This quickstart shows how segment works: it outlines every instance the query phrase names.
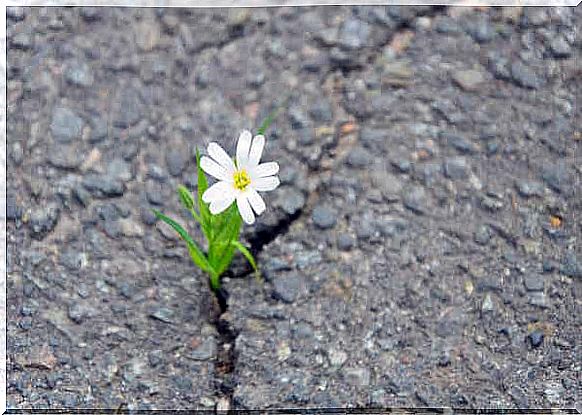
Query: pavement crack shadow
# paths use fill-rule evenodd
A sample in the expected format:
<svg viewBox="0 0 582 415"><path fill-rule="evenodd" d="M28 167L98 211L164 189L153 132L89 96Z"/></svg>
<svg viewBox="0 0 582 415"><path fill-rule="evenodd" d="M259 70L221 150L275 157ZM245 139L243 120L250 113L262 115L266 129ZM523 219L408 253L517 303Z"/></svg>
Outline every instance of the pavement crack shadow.
<svg viewBox="0 0 582 415"><path fill-rule="evenodd" d="M224 288L220 288L217 292L214 293L217 305L215 313L209 319L209 323L214 326L218 334L215 367L214 387L217 398L217 410L229 409L232 405L232 401L235 388L234 373L236 365L235 342L238 334L226 317L228 312L228 293Z"/></svg>

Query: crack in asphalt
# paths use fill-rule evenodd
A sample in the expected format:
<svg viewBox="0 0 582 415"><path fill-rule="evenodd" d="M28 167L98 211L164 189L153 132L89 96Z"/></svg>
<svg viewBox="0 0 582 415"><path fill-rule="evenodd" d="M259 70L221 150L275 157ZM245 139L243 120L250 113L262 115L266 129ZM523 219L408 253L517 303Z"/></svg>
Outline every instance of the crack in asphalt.
<svg viewBox="0 0 582 415"><path fill-rule="evenodd" d="M343 134L343 127L353 121L347 120L336 123L332 140L322 145L322 153L319 161L328 157L329 161L325 167L321 163L314 165L308 165L308 172L318 174L322 176L315 187L307 194L305 205L293 215L284 215L275 225L262 228L248 239L250 250L254 257L258 257L264 248L277 238L288 233L293 223L306 217L313 209L318 200L321 190L325 188L326 179L337 165L342 162L349 153L350 149L357 143L357 130ZM220 399L226 399L229 405L228 409L233 408L233 397L236 386L234 377L237 361L235 343L238 333L228 321L223 318L228 311L228 292L222 287L215 295L220 308L220 313L212 323L215 327L219 335L217 359L215 367L218 375L217 384L217 394ZM402 22L384 45L373 50L381 50L397 36L410 28L409 22ZM229 278L246 278L253 272L252 268L247 264L243 270L235 273L230 273ZM341 99L337 99L336 104L356 121L363 121L363 119L352 112L343 104ZM420 15L434 17L444 10L436 7ZM336 76L337 68L331 68L324 76L324 84L331 78ZM368 57L373 63L382 53L376 53ZM347 70L347 72L353 72L363 71L363 67ZM343 76L347 74L342 71Z"/></svg>

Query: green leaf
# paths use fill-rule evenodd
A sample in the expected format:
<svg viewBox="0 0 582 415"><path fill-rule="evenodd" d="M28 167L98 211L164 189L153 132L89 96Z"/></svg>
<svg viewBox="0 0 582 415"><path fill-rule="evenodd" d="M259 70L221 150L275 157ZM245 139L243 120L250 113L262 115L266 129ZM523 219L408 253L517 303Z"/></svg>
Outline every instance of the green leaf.
<svg viewBox="0 0 582 415"><path fill-rule="evenodd" d="M197 179L198 193L197 197L198 201L198 206L200 214L200 220L203 231L206 237L209 241L213 239L212 215L207 204L202 201L202 196L208 187L208 183L205 175L200 165L200 161L201 157L198 149L196 149L197 171Z"/></svg>
<svg viewBox="0 0 582 415"><path fill-rule="evenodd" d="M209 261L219 275L226 271L234 255L234 250L230 242L238 239L242 222L236 203L233 203L227 210L220 215L223 222L222 228L218 229L212 242L209 248Z"/></svg>
<svg viewBox="0 0 582 415"><path fill-rule="evenodd" d="M230 243L220 242L215 245L216 251L221 254L215 257L216 262L215 265L215 269L218 275L222 275L226 271L230 265L234 256L235 251L234 247Z"/></svg>
<svg viewBox="0 0 582 415"><path fill-rule="evenodd" d="M178 186L178 191L180 199L184 207L188 210L192 210L194 206L194 198L190 192L185 186L181 185Z"/></svg>
<svg viewBox="0 0 582 415"><path fill-rule="evenodd" d="M235 248L239 250L241 253L248 261L256 273L258 274L259 272L256 262L250 251L243 245L238 241L234 240L230 242Z"/></svg>
<svg viewBox="0 0 582 415"><path fill-rule="evenodd" d="M202 220L200 216L196 211L194 207L195 200L190 191L183 185L178 185L178 191L180 199L184 207L189 210L192 215L197 222L202 226L203 226ZM203 231L204 233L204 228Z"/></svg>
<svg viewBox="0 0 582 415"><path fill-rule="evenodd" d="M195 264L199 267L205 272L210 273L211 275L215 273L214 269L208 261L202 251L192 239L187 232L182 226L172 219L165 215L155 209L152 209L153 213L161 220L173 228L186 243L190 254Z"/></svg>

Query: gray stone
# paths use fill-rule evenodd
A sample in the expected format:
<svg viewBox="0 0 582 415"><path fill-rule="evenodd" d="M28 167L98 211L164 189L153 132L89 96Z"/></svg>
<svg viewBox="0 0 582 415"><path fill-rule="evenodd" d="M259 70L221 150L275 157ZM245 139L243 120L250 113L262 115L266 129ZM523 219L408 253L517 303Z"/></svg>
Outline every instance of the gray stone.
<svg viewBox="0 0 582 415"><path fill-rule="evenodd" d="M529 274L524 277L524 284L527 290L530 291L544 291L544 277L540 275L534 274Z"/></svg>
<svg viewBox="0 0 582 415"><path fill-rule="evenodd" d="M151 203L155 205L162 205L164 200L162 192L162 186L159 182L148 181L146 184L146 194L147 200Z"/></svg>
<svg viewBox="0 0 582 415"><path fill-rule="evenodd" d="M492 312L494 309L494 303L489 293L487 293L484 298L481 309L484 312Z"/></svg>
<svg viewBox="0 0 582 415"><path fill-rule="evenodd" d="M422 182L424 184L431 187L442 172L443 168L441 163L437 162L430 162L426 163L420 164L415 167L415 176L419 178Z"/></svg>
<svg viewBox="0 0 582 415"><path fill-rule="evenodd" d="M529 293L528 294L528 304L536 306L542 308L546 308L549 306L545 292L541 291L534 291Z"/></svg>
<svg viewBox="0 0 582 415"><path fill-rule="evenodd" d="M133 179L134 175L132 169L132 165L126 161L122 159L116 158L110 162L107 166L107 174L110 178L124 182L127 182Z"/></svg>
<svg viewBox="0 0 582 415"><path fill-rule="evenodd" d="M409 160L405 159L398 159L400 160L395 160L391 163L398 169L399 172L404 173L409 173L412 168L412 164Z"/></svg>
<svg viewBox="0 0 582 415"><path fill-rule="evenodd" d="M567 195L571 194L573 191L573 186L572 179L568 171L566 166L562 163L553 163L544 166L542 173L542 178L550 188L560 193Z"/></svg>
<svg viewBox="0 0 582 415"><path fill-rule="evenodd" d="M544 25L548 23L550 19L547 8L539 7L526 7L523 14L522 19L522 25L526 27L529 26L535 27Z"/></svg>
<svg viewBox="0 0 582 415"><path fill-rule="evenodd" d="M427 205L427 196L425 191L423 187L417 186L412 186L404 189L403 194L404 192L403 199L404 206L411 210L415 213L420 214L426 213Z"/></svg>
<svg viewBox="0 0 582 415"><path fill-rule="evenodd" d="M577 278L582 278L582 260L578 259L574 253L568 252L565 256L564 260L560 267L560 272L570 277Z"/></svg>
<svg viewBox="0 0 582 415"><path fill-rule="evenodd" d="M60 208L56 203L52 202L47 204L39 206L33 210L30 216L30 226L33 238L41 239L54 229L60 216Z"/></svg>
<svg viewBox="0 0 582 415"><path fill-rule="evenodd" d="M274 299L280 300L286 303L292 303L296 301L299 296L306 294L306 283L304 278L300 274L292 272L294 273L287 273L276 276L273 280L273 291L272 295Z"/></svg>
<svg viewBox="0 0 582 415"><path fill-rule="evenodd" d="M94 308L85 302L81 301L73 303L69 306L68 311L68 315L71 320L78 324L81 324L88 319L97 315L98 311Z"/></svg>
<svg viewBox="0 0 582 415"><path fill-rule="evenodd" d="M517 190L520 195L526 198L536 196L541 198L544 194L544 187L542 183L535 181L520 180L516 184Z"/></svg>
<svg viewBox="0 0 582 415"><path fill-rule="evenodd" d="M309 110L309 114L314 121L318 123L330 123L333 119L333 115L332 108L328 100L324 99L320 99L314 104L313 104Z"/></svg>
<svg viewBox="0 0 582 415"><path fill-rule="evenodd" d="M471 92L478 91L483 82L484 82L485 78L482 72L477 70L460 70L453 73L452 77L455 83L464 90Z"/></svg>
<svg viewBox="0 0 582 415"><path fill-rule="evenodd" d="M365 367L360 367L356 368L348 368L344 369L344 378L348 384L357 387L368 386L370 383L370 377L371 377L369 369Z"/></svg>
<svg viewBox="0 0 582 415"><path fill-rule="evenodd" d="M486 43L492 41L495 35L495 32L488 19L477 19L473 20L467 20L465 21L467 32L479 43Z"/></svg>
<svg viewBox="0 0 582 415"><path fill-rule="evenodd" d="M468 178L470 171L470 167L467 161L464 157L453 157L451 158L447 158L444 163L444 167L445 175L449 178L455 180L463 180Z"/></svg>
<svg viewBox="0 0 582 415"><path fill-rule="evenodd" d="M215 357L217 352L217 343L215 337L208 337L197 347L193 350L191 352L187 357L193 360L203 361L211 359Z"/></svg>
<svg viewBox="0 0 582 415"><path fill-rule="evenodd" d="M158 44L161 36L161 32L160 27L156 20L150 19L145 19L135 25L134 24L135 36L135 40L136 44L141 51L148 52L152 51Z"/></svg>
<svg viewBox="0 0 582 415"><path fill-rule="evenodd" d="M26 32L20 32L11 37L10 45L16 49L27 50L33 47L33 34Z"/></svg>
<svg viewBox="0 0 582 415"><path fill-rule="evenodd" d="M169 323L170 324L174 322L174 311L168 308L164 307L160 307L150 312L150 317L163 322L165 323Z"/></svg>
<svg viewBox="0 0 582 415"><path fill-rule="evenodd" d="M351 50L358 49L366 46L367 44L370 33L370 28L369 24L358 19L349 17L343 24L340 31L338 42L341 47Z"/></svg>
<svg viewBox="0 0 582 415"><path fill-rule="evenodd" d="M552 40L550 44L550 49L552 53L555 58L568 58L572 55L572 51L571 47L567 41L562 36L558 36Z"/></svg>
<svg viewBox="0 0 582 415"><path fill-rule="evenodd" d="M140 207L140 218L143 223L150 226L155 224L158 220L157 216L154 214L149 206L144 206Z"/></svg>
<svg viewBox="0 0 582 415"><path fill-rule="evenodd" d="M288 112L290 122L293 129L300 130L308 127L309 121L306 115L301 108L295 106L290 108Z"/></svg>
<svg viewBox="0 0 582 415"><path fill-rule="evenodd" d="M512 79L518 86L529 89L537 89L542 86L542 82L533 69L527 66L519 61L514 61L511 65L511 75Z"/></svg>
<svg viewBox="0 0 582 415"><path fill-rule="evenodd" d="M64 169L73 170L77 169L81 165L82 161L81 155L79 151L74 147L70 146L61 146L57 147L53 147L49 152L48 156L47 156L49 164L55 167Z"/></svg>
<svg viewBox="0 0 582 415"><path fill-rule="evenodd" d="M365 147L374 149L376 146L381 145L386 141L386 131L381 129L377 129L365 127L361 130L359 138L362 143Z"/></svg>
<svg viewBox="0 0 582 415"><path fill-rule="evenodd" d="M63 252L60 256L59 260L60 264L64 266L70 270L79 270L85 266L87 262L87 253L77 251L73 249L68 249L67 251Z"/></svg>
<svg viewBox="0 0 582 415"><path fill-rule="evenodd" d="M349 166L356 168L362 168L367 166L371 163L372 158L369 152L363 148L359 147L356 147L349 153L346 161Z"/></svg>
<svg viewBox="0 0 582 415"><path fill-rule="evenodd" d="M135 124L142 119L144 108L139 92L137 90L130 88L121 88L116 97L116 105L113 122L116 127L127 128Z"/></svg>
<svg viewBox="0 0 582 415"><path fill-rule="evenodd" d="M331 27L320 31L314 34L314 39L318 42L322 44L322 46L329 47L336 45L339 37L339 32L337 28Z"/></svg>
<svg viewBox="0 0 582 415"><path fill-rule="evenodd" d="M142 356L138 356L133 358L129 361L123 366L121 375L124 381L129 383L134 381L145 373L146 366L145 362L145 358L142 358Z"/></svg>
<svg viewBox="0 0 582 415"><path fill-rule="evenodd" d="M125 191L125 187L122 181L111 177L107 175L91 174L84 177L82 181L83 186L94 196L99 197L115 197L122 196Z"/></svg>
<svg viewBox="0 0 582 415"><path fill-rule="evenodd" d="M295 262L298 269L304 269L318 264L322 262L322 257L320 252L316 250L310 251L304 251L299 253L295 259Z"/></svg>
<svg viewBox="0 0 582 415"><path fill-rule="evenodd" d="M277 205L288 215L293 216L300 212L304 208L306 200L302 192L294 187L288 186L282 186L278 191L279 193L277 201Z"/></svg>
<svg viewBox="0 0 582 415"><path fill-rule="evenodd" d="M511 71L509 59L505 58L501 56L496 52L492 52L488 54L487 61L487 68L497 79L506 80L506 81L511 79Z"/></svg>
<svg viewBox="0 0 582 415"><path fill-rule="evenodd" d="M13 220L13 221L21 218L22 213L22 209L18 204L15 197L12 195L8 194L6 200L6 219L9 220Z"/></svg>
<svg viewBox="0 0 582 415"><path fill-rule="evenodd" d="M331 208L327 206L323 205L317 205L313 211L311 216L314 224L318 227L322 229L326 229L333 228L337 221L337 213Z"/></svg>
<svg viewBox="0 0 582 415"><path fill-rule="evenodd" d="M124 218L119 220L119 224L122 235L126 237L135 238L140 238L144 236L144 231L140 224L136 221L130 218Z"/></svg>
<svg viewBox="0 0 582 415"><path fill-rule="evenodd" d="M463 137L453 133L442 132L439 136L449 146L453 147L458 151L465 154L472 154L476 153L478 149L476 145L471 141Z"/></svg>
<svg viewBox="0 0 582 415"><path fill-rule="evenodd" d="M11 149L10 155L15 165L17 166L21 165L24 159L24 153L22 145L19 141L17 141L12 144Z"/></svg>
<svg viewBox="0 0 582 415"><path fill-rule="evenodd" d="M327 354L330 364L334 367L340 367L347 361L348 357L348 355L343 351L338 349L332 348L331 348L327 350Z"/></svg>
<svg viewBox="0 0 582 415"><path fill-rule="evenodd" d="M453 19L447 16L437 16L434 21L434 27L437 32L445 34L454 35L462 33L462 29L458 23Z"/></svg>
<svg viewBox="0 0 582 415"><path fill-rule="evenodd" d="M562 401L562 397L565 391L565 389L562 384L560 380L554 380L545 382L544 391L544 395L550 404L554 405L558 405Z"/></svg>
<svg viewBox="0 0 582 415"><path fill-rule="evenodd" d="M409 226L409 222L403 218L395 217L385 217L378 221L377 222L377 226L382 236L391 237L401 234L407 230Z"/></svg>
<svg viewBox="0 0 582 415"><path fill-rule="evenodd" d="M352 249L355 245L356 241L354 237L349 234L343 233L338 236L337 240L337 244L338 248L339 249L343 251L348 251Z"/></svg>
<svg viewBox="0 0 582 415"><path fill-rule="evenodd" d="M489 226L485 225L481 225L477 230L475 233L475 242L476 242L481 245L487 245L493 235L491 230Z"/></svg>
<svg viewBox="0 0 582 415"><path fill-rule="evenodd" d="M78 60L73 60L68 63L65 70L64 75L66 80L70 83L77 86L84 87L91 87L94 81L93 74L90 67L86 62Z"/></svg>
<svg viewBox="0 0 582 415"><path fill-rule="evenodd" d="M173 176L179 176L185 168L188 160L188 152L182 149L178 148L171 148L167 153L165 158L169 173Z"/></svg>
<svg viewBox="0 0 582 415"><path fill-rule="evenodd" d="M108 124L106 119L99 116L94 116L89 119L89 124L91 128L89 139L90 143L95 143L107 138L108 134Z"/></svg>
<svg viewBox="0 0 582 415"><path fill-rule="evenodd" d="M503 208L504 204L501 200L497 198L484 195L483 195L480 200L480 206L484 209L489 211L494 212L498 211Z"/></svg>
<svg viewBox="0 0 582 415"><path fill-rule="evenodd" d="M52 114L52 120L50 126L52 136L58 141L63 143L70 142L75 139L81 139L84 123L81 117L71 110L63 107L56 107Z"/></svg>
<svg viewBox="0 0 582 415"><path fill-rule="evenodd" d="M90 203L91 199L91 195L85 188L80 185L75 185L72 189L72 194L75 198L83 207L87 207Z"/></svg>
<svg viewBox="0 0 582 415"><path fill-rule="evenodd" d="M150 164L148 167L148 171L147 175L148 177L160 182L165 182L167 178L167 176L163 168L156 164Z"/></svg>

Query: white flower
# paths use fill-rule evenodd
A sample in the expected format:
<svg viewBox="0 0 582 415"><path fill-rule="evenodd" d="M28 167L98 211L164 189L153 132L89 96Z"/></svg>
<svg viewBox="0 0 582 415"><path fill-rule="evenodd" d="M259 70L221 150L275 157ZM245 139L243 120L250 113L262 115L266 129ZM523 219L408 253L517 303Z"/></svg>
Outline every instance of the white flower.
<svg viewBox="0 0 582 415"><path fill-rule="evenodd" d="M205 191L202 197L203 202L210 204L209 209L212 214L218 214L224 211L236 200L237 206L243 220L248 224L253 224L255 220L255 212L257 216L265 211L266 206L258 191L264 192L273 190L281 183L276 175L279 170L279 165L275 162L259 163L265 143L264 135L258 135L253 138L250 131L244 130L239 137L236 152L236 164L221 146L214 142L210 143L207 149L209 157L203 156L200 162L201 168L208 174L219 180Z"/></svg>

